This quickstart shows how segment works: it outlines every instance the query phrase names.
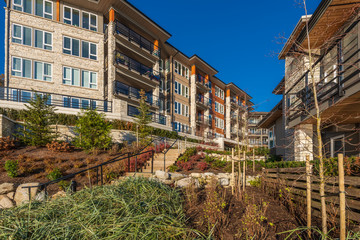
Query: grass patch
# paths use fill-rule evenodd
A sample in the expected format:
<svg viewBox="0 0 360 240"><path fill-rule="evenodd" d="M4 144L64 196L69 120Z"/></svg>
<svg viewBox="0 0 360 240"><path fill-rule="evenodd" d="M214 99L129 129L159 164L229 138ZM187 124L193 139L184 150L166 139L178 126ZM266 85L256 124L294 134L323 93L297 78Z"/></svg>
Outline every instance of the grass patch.
<svg viewBox="0 0 360 240"><path fill-rule="evenodd" d="M142 178L129 178L118 185L99 187L83 190L73 195L45 203L33 203L10 210L5 210L0 213L0 239L183 239L196 237L199 233L186 227L186 218L182 204L183 200L179 191L159 183Z"/></svg>

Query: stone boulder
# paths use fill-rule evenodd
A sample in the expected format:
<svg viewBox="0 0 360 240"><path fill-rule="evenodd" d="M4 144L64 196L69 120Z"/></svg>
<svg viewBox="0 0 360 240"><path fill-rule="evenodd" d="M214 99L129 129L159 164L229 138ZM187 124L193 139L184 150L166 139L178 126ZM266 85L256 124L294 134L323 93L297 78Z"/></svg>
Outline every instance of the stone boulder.
<svg viewBox="0 0 360 240"><path fill-rule="evenodd" d="M18 186L14 197L14 200L18 206L24 203L30 202L29 201L29 190L28 188L24 188L22 187L31 186L39 186L39 183L25 183L27 184L22 184ZM30 196L32 200L34 199L39 189L39 187L32 187L30 191Z"/></svg>
<svg viewBox="0 0 360 240"><path fill-rule="evenodd" d="M223 178L219 180L220 185L223 186L227 186L231 183L230 182L228 178Z"/></svg>
<svg viewBox="0 0 360 240"><path fill-rule="evenodd" d="M178 173L170 173L170 176L171 180L177 181L178 180L182 179L186 177L186 175Z"/></svg>
<svg viewBox="0 0 360 240"><path fill-rule="evenodd" d="M5 209L14 207L14 205L12 201L6 196L4 195L0 195L0 209Z"/></svg>
<svg viewBox="0 0 360 240"><path fill-rule="evenodd" d="M182 188L190 186L192 184L196 185L195 186L195 187L199 187L200 185L198 180L196 179L194 179L190 177L188 178L184 178L175 182L175 186L178 187Z"/></svg>
<svg viewBox="0 0 360 240"><path fill-rule="evenodd" d="M170 179L170 174L165 172L165 171L158 170L155 172L155 176L159 179L166 180Z"/></svg>
<svg viewBox="0 0 360 240"><path fill-rule="evenodd" d="M189 176L193 178L201 178L202 176L202 174L200 173L191 173Z"/></svg>
<svg viewBox="0 0 360 240"><path fill-rule="evenodd" d="M203 174L203 177L206 178L206 179L215 177L215 174L211 172L207 172Z"/></svg>
<svg viewBox="0 0 360 240"><path fill-rule="evenodd" d="M3 194L5 194L11 192L15 190L15 185L12 183L2 183L4 184L0 184L0 195Z"/></svg>
<svg viewBox="0 0 360 240"><path fill-rule="evenodd" d="M65 197L66 196L66 192L62 190L58 192L51 197L51 200L54 200L58 198Z"/></svg>
<svg viewBox="0 0 360 240"><path fill-rule="evenodd" d="M219 179L224 178L230 178L230 174L224 173L218 173L217 176Z"/></svg>
<svg viewBox="0 0 360 240"><path fill-rule="evenodd" d="M9 199L13 200L14 198L15 192L10 192L6 194Z"/></svg>
<svg viewBox="0 0 360 240"><path fill-rule="evenodd" d="M169 185L174 184L175 181L173 180L168 180L164 179L166 180L162 179L159 179L160 182L164 184Z"/></svg>

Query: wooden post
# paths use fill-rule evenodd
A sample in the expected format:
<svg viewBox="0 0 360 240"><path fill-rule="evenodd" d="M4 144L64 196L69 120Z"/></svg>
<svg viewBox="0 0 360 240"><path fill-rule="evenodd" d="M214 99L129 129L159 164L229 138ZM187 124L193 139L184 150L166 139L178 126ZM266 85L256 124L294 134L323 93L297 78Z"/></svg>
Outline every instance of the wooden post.
<svg viewBox="0 0 360 240"><path fill-rule="evenodd" d="M253 147L253 173L255 173L255 150Z"/></svg>
<svg viewBox="0 0 360 240"><path fill-rule="evenodd" d="M307 188L306 192L307 206L307 219L308 237L310 240L311 236L311 228L312 222L311 224L312 219L311 214L312 207L311 202L311 171L310 158L308 154L306 157L306 176Z"/></svg>
<svg viewBox="0 0 360 240"><path fill-rule="evenodd" d="M234 167L235 168L234 164L234 160L232 157L232 177L231 182L232 194L234 194L234 190L235 180L235 176L234 169L235 171Z"/></svg>
<svg viewBox="0 0 360 240"><path fill-rule="evenodd" d="M346 238L346 214L345 209L346 205L345 198L345 192L344 175L344 171L343 154L338 154L338 161L339 181L339 188L340 208L340 240L345 240Z"/></svg>
<svg viewBox="0 0 360 240"><path fill-rule="evenodd" d="M243 154L244 158L243 165L243 183L242 181L243 186L243 190L245 193L246 179L246 153L244 150Z"/></svg>
<svg viewBox="0 0 360 240"><path fill-rule="evenodd" d="M238 177L238 189L240 195L241 189L241 163L239 160L238 165L238 170L239 168Z"/></svg>
<svg viewBox="0 0 360 240"><path fill-rule="evenodd" d="M232 158L234 158L234 148L232 148Z"/></svg>

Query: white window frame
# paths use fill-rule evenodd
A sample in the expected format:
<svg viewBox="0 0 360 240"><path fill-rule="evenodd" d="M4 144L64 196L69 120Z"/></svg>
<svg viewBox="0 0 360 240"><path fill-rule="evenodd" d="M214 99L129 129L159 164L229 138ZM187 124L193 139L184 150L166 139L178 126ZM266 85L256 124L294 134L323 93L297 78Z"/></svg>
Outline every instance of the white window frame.
<svg viewBox="0 0 360 240"><path fill-rule="evenodd" d="M13 23L12 26L12 38L15 39L20 40L21 44L23 44L23 26L18 24ZM15 26L19 26L21 30L20 31L21 35L19 39L19 37L16 37L14 36L15 32ZM12 43L14 43L13 41Z"/></svg>
<svg viewBox="0 0 360 240"><path fill-rule="evenodd" d="M51 63L41 62L43 61L38 61L34 60L33 63L33 72L34 74L33 79L38 80L40 80L48 82L52 82L52 76L53 75L46 75L44 71L45 67L45 64L49 64L51 67L51 74L53 73L53 65ZM34 63L41 63L42 69L42 79L36 79L35 76L35 68L36 64ZM51 80L45 80L46 77L50 78Z"/></svg>
<svg viewBox="0 0 360 240"><path fill-rule="evenodd" d="M45 31L40 29L34 29L33 34L34 36L33 43L34 41L33 45L34 47L50 51L54 50L53 49L52 42L53 44L53 34L50 32ZM35 32L37 31L41 31L42 33L43 42L42 43L42 47L36 47L35 44ZM46 33L50 34L51 38L51 44L49 44L45 43L45 35ZM45 46L52 48L50 49L46 49Z"/></svg>
<svg viewBox="0 0 360 240"><path fill-rule="evenodd" d="M33 60L26 58L19 57L13 56L12 57L12 64L11 68L13 72L14 71L13 66L14 58L20 59L21 61L20 76L16 76L12 75L12 74L11 72L11 76L24 78L29 79L33 79ZM30 69L30 78L28 77L24 77L23 74L24 76L24 71L23 67L24 67L23 61L25 60L30 61L31 66ZM20 72L17 70L15 70L15 72Z"/></svg>
<svg viewBox="0 0 360 240"><path fill-rule="evenodd" d="M65 54L72 55L72 38L71 37L63 36L63 51L61 51ZM65 48L65 38L71 39L70 40L70 48L68 49L69 48ZM64 48L66 51L70 51L70 53L64 53Z"/></svg>
<svg viewBox="0 0 360 240"><path fill-rule="evenodd" d="M41 18L42 17L47 19L51 19L52 21L53 17L53 2L48 0L43 0L43 10ZM46 6L46 2L50 3L51 5L51 14L46 12L45 11L46 7L44 6ZM36 15L36 0L34 0L34 13L37 17L38 16L40 15ZM44 16L47 15L52 17L50 18L48 18Z"/></svg>
<svg viewBox="0 0 360 240"><path fill-rule="evenodd" d="M24 4L23 0L20 0L21 2L20 6L19 4L15 4L15 0L12 0L13 10L15 6L16 7L22 8L21 9L21 11L25 10L23 8L23 2Z"/></svg>
<svg viewBox="0 0 360 240"><path fill-rule="evenodd" d="M12 59L12 65L11 67L12 71L20 73L20 76L18 76L12 75L12 72L11 75L13 76L18 77L22 77L22 65L23 63L22 58L13 56ZM17 70L13 68L14 66L14 58L20 59L20 70Z"/></svg>
<svg viewBox="0 0 360 240"><path fill-rule="evenodd" d="M97 57L98 49L97 44L89 42L89 59L92 60L97 60L98 58ZM91 51L91 45L95 45L96 51L96 55L92 54ZM94 57L94 59L93 59L90 57Z"/></svg>
<svg viewBox="0 0 360 240"><path fill-rule="evenodd" d="M343 134L341 135L339 135L335 137L332 137L330 141L331 141L331 157L333 158L338 156L334 156L334 140L336 140L341 139L342 141L343 146L342 153L343 154L345 154L345 135Z"/></svg>
<svg viewBox="0 0 360 240"><path fill-rule="evenodd" d="M87 29L93 31L98 31L98 16L95 14L85 11L81 11L80 17L81 25L82 28ZM89 28L85 28L83 25L83 14L85 13L89 15ZM92 25L91 22L91 16L95 16L96 18L96 26ZM96 29L94 30L90 29L93 28L92 27Z"/></svg>
<svg viewBox="0 0 360 240"><path fill-rule="evenodd" d="M89 71L89 77L90 75L89 83L89 87L92 89L97 89L97 84L98 80L97 82L98 78L98 73L96 72ZM96 75L95 83L92 83L91 80L92 79L91 75L94 74ZM93 86L95 87L92 87Z"/></svg>
<svg viewBox="0 0 360 240"><path fill-rule="evenodd" d="M72 86L72 69L71 67L63 66L63 72L62 77L63 81L62 82L63 84ZM65 67L66 68L70 69L70 78L65 78L65 73L64 75L65 71ZM64 82L64 80L70 82L69 84Z"/></svg>
<svg viewBox="0 0 360 240"><path fill-rule="evenodd" d="M65 19L66 20L70 21L72 26L81 27L82 23L82 15L80 9L75 8L65 5L63 7L63 23L67 24L69 23L65 23ZM75 10L79 12L79 26L74 25L73 20L73 11ZM69 8L71 10L70 19L69 18L65 18L65 8Z"/></svg>

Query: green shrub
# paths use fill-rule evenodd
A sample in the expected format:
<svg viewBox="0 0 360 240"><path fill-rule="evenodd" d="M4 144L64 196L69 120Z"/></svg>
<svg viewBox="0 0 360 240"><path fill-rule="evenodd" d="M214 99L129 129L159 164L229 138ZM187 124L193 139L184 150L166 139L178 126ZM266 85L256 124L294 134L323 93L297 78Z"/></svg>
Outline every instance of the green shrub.
<svg viewBox="0 0 360 240"><path fill-rule="evenodd" d="M7 160L5 163L5 167L4 167L9 177L14 178L18 176L18 161L16 160Z"/></svg>
<svg viewBox="0 0 360 240"><path fill-rule="evenodd" d="M213 167L211 168L215 168L219 169L223 168L227 165L227 161L218 160L214 160L216 161L213 161L211 165Z"/></svg>
<svg viewBox="0 0 360 240"><path fill-rule="evenodd" d="M106 121L103 113L99 113L95 110L90 110L90 109L82 112L76 124L75 132L77 133L75 140L75 146L82 148L86 150L107 149L111 144L111 140L110 133L112 126L109 122Z"/></svg>
<svg viewBox="0 0 360 240"><path fill-rule="evenodd" d="M178 166L174 165L172 165L169 167L169 171L172 172L176 172L178 170Z"/></svg>
<svg viewBox="0 0 360 240"><path fill-rule="evenodd" d="M60 170L58 169L60 168L56 168L50 172L47 176L47 178L51 181L53 181L57 179L62 177L62 174Z"/></svg>
<svg viewBox="0 0 360 240"><path fill-rule="evenodd" d="M60 190L67 191L69 188L71 183L69 182L71 181L62 180L57 183L59 186Z"/></svg>
<svg viewBox="0 0 360 240"><path fill-rule="evenodd" d="M260 187L261 183L261 179L258 177L254 179L249 181L250 186L255 187Z"/></svg>
<svg viewBox="0 0 360 240"><path fill-rule="evenodd" d="M207 155L206 155L204 160L206 161L204 162L211 163L215 160L214 158Z"/></svg>

